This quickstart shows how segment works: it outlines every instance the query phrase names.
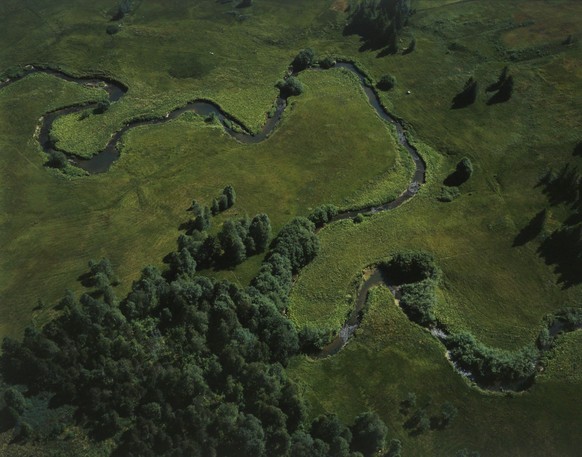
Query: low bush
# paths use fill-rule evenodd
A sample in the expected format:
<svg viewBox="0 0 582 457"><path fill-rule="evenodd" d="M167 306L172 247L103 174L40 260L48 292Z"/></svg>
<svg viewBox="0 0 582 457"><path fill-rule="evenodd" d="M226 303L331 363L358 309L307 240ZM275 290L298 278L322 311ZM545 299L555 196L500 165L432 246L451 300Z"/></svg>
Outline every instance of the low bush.
<svg viewBox="0 0 582 457"><path fill-rule="evenodd" d="M476 380L489 384L525 382L534 376L539 353L534 347L528 346L516 351L511 351L489 347L477 341L472 334L465 332L450 335L446 342L452 360L462 368L470 371Z"/></svg>
<svg viewBox="0 0 582 457"><path fill-rule="evenodd" d="M283 80L277 82L276 86L280 91L280 96L283 98L287 98L291 96L297 96L303 93L304 89L303 85L298 79L293 76L289 76L289 77Z"/></svg>
<svg viewBox="0 0 582 457"><path fill-rule="evenodd" d="M321 227L326 224L330 222L338 213L338 209L336 206L329 204L324 204L316 208L307 218L314 223L317 228Z"/></svg>
<svg viewBox="0 0 582 457"><path fill-rule="evenodd" d="M380 267L384 269L396 284L419 282L428 279L437 280L440 276L440 271L433 256L427 252L419 251L406 251L397 253L388 261L381 263Z"/></svg>
<svg viewBox="0 0 582 457"><path fill-rule="evenodd" d="M381 90L386 91L390 90L395 86L396 82L396 80L392 75L386 74L381 77L377 84L377 88Z"/></svg>

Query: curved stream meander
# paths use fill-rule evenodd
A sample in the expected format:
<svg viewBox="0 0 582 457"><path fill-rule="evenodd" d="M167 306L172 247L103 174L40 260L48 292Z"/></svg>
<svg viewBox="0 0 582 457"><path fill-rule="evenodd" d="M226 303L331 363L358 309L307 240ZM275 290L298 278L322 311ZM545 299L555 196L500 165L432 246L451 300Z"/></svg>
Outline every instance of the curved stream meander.
<svg viewBox="0 0 582 457"><path fill-rule="evenodd" d="M63 151L74 164L92 174L104 173L120 156L119 143L123 135L130 129L144 125L158 125L175 119L186 112L193 112L202 116L214 116L224 128L225 132L238 141L245 144L258 143L270 136L283 116L287 103L286 98L278 97L274 104L274 108L259 133L253 134L233 116L225 112L215 102L199 99L171 111L164 116L153 119L133 119L113 134L105 147L88 160ZM415 171L409 186L395 199L380 205L373 205L354 211L344 211L335 216L331 222L344 219L350 219L359 214L368 215L397 208L415 196L426 177L426 165L416 149L408 140L403 123L384 108L377 93L368 83L367 77L351 62L339 62L332 68L342 68L356 75L371 106L380 118L394 127L399 144L405 148L415 164ZM315 357L322 358L335 354L343 348L361 322L369 290L377 285L387 285L395 296L398 297L398 288L390 282L383 271L376 267L368 272L367 278L360 286L355 303L355 308L337 336ZM73 82L87 86L102 88L107 92L109 103L116 103L126 94L128 88L119 82L107 77L75 77L58 70L28 66L18 77L0 82L0 89L33 73L44 73L66 81ZM41 118L38 139L43 150L48 154L58 149L51 143L50 132L53 124L59 117L97 107L97 102L61 108L47 113ZM443 329L434 328L430 332L443 343L448 335ZM563 329L556 322L549 328L552 337ZM452 362L456 370L464 376L471 378L471 374L463 371ZM321 67L312 70L324 71Z"/></svg>

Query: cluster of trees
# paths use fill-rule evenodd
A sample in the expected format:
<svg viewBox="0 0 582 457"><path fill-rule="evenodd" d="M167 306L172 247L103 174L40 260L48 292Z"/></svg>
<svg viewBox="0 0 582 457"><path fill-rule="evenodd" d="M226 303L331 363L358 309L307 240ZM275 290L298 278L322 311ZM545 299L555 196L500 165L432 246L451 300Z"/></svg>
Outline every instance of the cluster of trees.
<svg viewBox="0 0 582 457"><path fill-rule="evenodd" d="M236 193L232 185L227 185L223 190L220 196L214 199L213 200L211 206L212 215L216 215L221 212L232 207L236 201ZM194 211L194 201L191 209Z"/></svg>
<svg viewBox="0 0 582 457"><path fill-rule="evenodd" d="M417 406L417 398L415 393L409 392L404 400L400 404L400 412L408 417L403 426L413 434L420 434L426 432L431 429L445 429L456 418L458 411L456 407L449 401L445 401L435 413L430 399L423 405Z"/></svg>
<svg viewBox="0 0 582 457"><path fill-rule="evenodd" d="M390 259L381 263L380 267L384 269L389 277L397 284L409 283L413 283L425 280L438 280L440 276L441 272L433 256L429 253L422 251L405 251L395 253Z"/></svg>
<svg viewBox="0 0 582 457"><path fill-rule="evenodd" d="M362 37L365 47L369 49L380 49L385 48L387 53L396 53L398 50L398 34L406 24L411 13L409 0L365 0L350 5L350 14L348 23L345 27L344 34L356 34Z"/></svg>
<svg viewBox="0 0 582 457"><path fill-rule="evenodd" d="M335 205L329 204L323 204L314 209L312 213L308 217L309 220L315 224L316 228L319 228L332 221L334 217L338 214L338 209Z"/></svg>
<svg viewBox="0 0 582 457"><path fill-rule="evenodd" d="M397 253L389 260L380 264L380 268L384 269L388 277L396 284L402 284L400 288L400 305L407 314L411 320L425 326L435 323L436 319L433 310L437 302L436 295L436 288L441 273L432 254L421 251L407 251Z"/></svg>
<svg viewBox="0 0 582 457"><path fill-rule="evenodd" d="M469 370L477 381L489 385L512 383L513 384L524 384L530 381L535 374L536 364L540 353L532 346L527 346L518 351L511 351L489 347L476 340L473 335L467 332L450 335L445 342L450 352L451 359L463 369Z"/></svg>
<svg viewBox="0 0 582 457"><path fill-rule="evenodd" d="M223 259L228 263L235 265L242 263L249 256L262 252L267 248L271 233L271 226L269 218L266 214L257 214L251 221L246 217L235 220L233 219L227 220L223 225L221 230L218 234L218 238L222 251Z"/></svg>
<svg viewBox="0 0 582 457"><path fill-rule="evenodd" d="M195 274L196 262L187 249L176 252L168 272L162 272L153 266L146 267L125 298L119 300L111 288L117 279L109 261L91 262L88 277L94 287L111 289L108 299L101 293L84 294L78 298L69 291L58 305L63 313L41 329L27 328L22 342L7 338L3 341L0 368L4 380L10 385L25 386L25 394L9 386L4 395L6 408L24 437L35 436L35 429L20 419L31 403L25 397L44 392L54 394L51 405L67 404L76 407L75 419L97 439L111 438L116 447L112 456L205 456L209 455L262 457L271 456L320 456L353 457L374 455L385 446L387 427L375 413L367 412L358 416L353 425L347 427L334 415L320 416L310 423L306 419L304 402L295 385L288 379L284 369L290 357L298 352L300 343L295 326L282 314L291 286L292 272L302 268L317 254L318 246L314 223L305 218L296 218L281 230L258 274L249 287L242 288L226 281L217 281ZM249 235L267 222L266 217L256 217L248 226ZM255 245L266 246L268 238L255 236Z"/></svg>

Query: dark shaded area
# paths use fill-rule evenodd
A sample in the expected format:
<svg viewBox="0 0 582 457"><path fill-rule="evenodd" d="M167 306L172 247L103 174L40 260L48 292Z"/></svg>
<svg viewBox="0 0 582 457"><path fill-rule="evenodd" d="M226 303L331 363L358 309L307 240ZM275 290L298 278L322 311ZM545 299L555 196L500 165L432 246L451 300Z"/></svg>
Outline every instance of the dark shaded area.
<svg viewBox="0 0 582 457"><path fill-rule="evenodd" d="M553 232L541 245L538 250L539 254L545 259L546 264L554 266L555 273L559 275L559 280L565 288L573 286L582 283L582 225L578 224L574 226L567 226Z"/></svg>
<svg viewBox="0 0 582 457"><path fill-rule="evenodd" d="M469 158L465 157L457 164L455 171L445 178L443 184L448 187L457 187L461 185L467 181L472 175L473 171L473 167L472 163Z"/></svg>
<svg viewBox="0 0 582 457"><path fill-rule="evenodd" d="M474 103L476 99L478 91L478 85L472 76L465 84L464 89L454 97L452 101L451 109L459 109L464 108Z"/></svg>
<svg viewBox="0 0 582 457"><path fill-rule="evenodd" d="M238 8L246 8L252 6L252 0L243 0L235 7Z"/></svg>
<svg viewBox="0 0 582 457"><path fill-rule="evenodd" d="M514 81L512 76L508 76L501 84L498 91L487 101L487 105L491 105L508 101L511 97L513 92Z"/></svg>
<svg viewBox="0 0 582 457"><path fill-rule="evenodd" d="M575 156L581 156L582 158L582 141L581 141L577 143L578 144L574 147L573 154Z"/></svg>
<svg viewBox="0 0 582 457"><path fill-rule="evenodd" d="M376 50L381 50L377 57L381 57L398 52L398 34L406 24L411 13L409 0L364 0L353 8L343 32L345 36L352 35L356 35L360 36L362 43L359 51Z"/></svg>
<svg viewBox="0 0 582 457"><path fill-rule="evenodd" d="M487 92L491 92L498 91L501 87L504 82L507 78L509 70L509 66L505 66L502 70L499 76L497 81L488 86L486 89Z"/></svg>
<svg viewBox="0 0 582 457"><path fill-rule="evenodd" d="M568 204L572 204L577 201L579 188L582 182L580 174L577 167L567 164L562 167L558 173L548 172L540 181L539 185L543 186L543 192L548 198L551 205L557 205L563 203Z"/></svg>
<svg viewBox="0 0 582 457"><path fill-rule="evenodd" d="M519 233L515 238L513 244L514 247L521 246L534 239L540 234L544 226L547 217L547 213L546 209L544 209L537 213L531 220Z"/></svg>

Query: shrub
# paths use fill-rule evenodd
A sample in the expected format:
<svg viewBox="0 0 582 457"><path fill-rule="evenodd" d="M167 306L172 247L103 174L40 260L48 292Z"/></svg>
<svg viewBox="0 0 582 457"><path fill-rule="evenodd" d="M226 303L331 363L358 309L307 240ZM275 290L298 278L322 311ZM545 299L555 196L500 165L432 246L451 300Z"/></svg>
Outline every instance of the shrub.
<svg viewBox="0 0 582 457"><path fill-rule="evenodd" d="M428 279L437 280L440 275L440 271L433 256L427 252L421 251L404 251L396 253L389 261L381 263L380 266L385 269L391 278L398 283L412 283Z"/></svg>
<svg viewBox="0 0 582 457"><path fill-rule="evenodd" d="M50 151L49 154L49 159L47 163L47 166L54 168L62 169L66 167L68 163L67 158L63 152L59 151Z"/></svg>
<svg viewBox="0 0 582 457"><path fill-rule="evenodd" d="M324 204L316 208L307 218L314 223L316 227L321 227L331 221L333 217L337 215L338 211L337 207L333 205L329 204Z"/></svg>
<svg viewBox="0 0 582 457"><path fill-rule="evenodd" d="M307 68L311 66L314 60L315 55L314 51L310 48L302 49L294 59L292 64L294 71L298 72Z"/></svg>
<svg viewBox="0 0 582 457"><path fill-rule="evenodd" d="M359 213L354 217L353 222L357 224L362 223L364 220L364 216L360 213Z"/></svg>
<svg viewBox="0 0 582 457"><path fill-rule="evenodd" d="M100 101L97 105L93 111L94 114L101 114L107 111L110 107L110 103L107 99L106 101Z"/></svg>
<svg viewBox="0 0 582 457"><path fill-rule="evenodd" d="M460 191L458 187L454 186L447 186L449 187L444 187L442 188L440 193L437 197L437 201L438 200L442 202L451 202L460 196Z"/></svg>
<svg viewBox="0 0 582 457"><path fill-rule="evenodd" d="M119 32L120 30L120 26L117 24L111 24L107 26L106 30L107 34L112 35L113 35Z"/></svg>
<svg viewBox="0 0 582 457"><path fill-rule="evenodd" d="M287 98L290 96L297 96L303 93L304 89L303 85L298 79L293 76L290 76L284 80L278 81L276 85L280 91L280 96L283 98Z"/></svg>
<svg viewBox="0 0 582 457"><path fill-rule="evenodd" d="M292 272L296 273L315 258L319 251L320 245L319 240L315 234L315 225L309 219L302 217L296 217L283 227L273 242L269 258L276 253L288 258L291 264Z"/></svg>
<svg viewBox="0 0 582 457"><path fill-rule="evenodd" d="M326 57L319 61L320 68L327 69L331 68L336 65L336 61L330 57Z"/></svg>
<svg viewBox="0 0 582 457"><path fill-rule="evenodd" d="M472 163L470 159L466 157L465 157L461 159L461 161L457 164L456 169L456 171L465 182L467 180L471 177L473 173L473 167Z"/></svg>
<svg viewBox="0 0 582 457"><path fill-rule="evenodd" d="M355 422L350 429L352 433L352 449L362 452L365 455L371 455L375 453L384 446L387 431L387 427L377 414L372 412L366 412L359 415L355 418Z"/></svg>
<svg viewBox="0 0 582 457"><path fill-rule="evenodd" d="M298 334L300 345L301 352L309 354L315 353L320 351L329 341L329 332L323 329L311 327L306 326L301 329Z"/></svg>
<svg viewBox="0 0 582 457"><path fill-rule="evenodd" d="M471 371L476 379L491 384L503 382L524 382L531 378L535 373L536 361L539 354L531 345L516 351L511 351L488 347L481 343L476 341L472 334L465 332L450 335L446 342L452 359L459 364L461 368Z"/></svg>
<svg viewBox="0 0 582 457"><path fill-rule="evenodd" d="M386 91L390 90L395 86L396 82L395 78L391 75L387 74L381 77L377 84L377 88L381 90Z"/></svg>
<svg viewBox="0 0 582 457"><path fill-rule="evenodd" d="M410 318L412 320L422 325L429 325L435 322L435 318L433 309L437 301L434 281L428 279L410 284L406 284L401 287L401 293L400 304Z"/></svg>

